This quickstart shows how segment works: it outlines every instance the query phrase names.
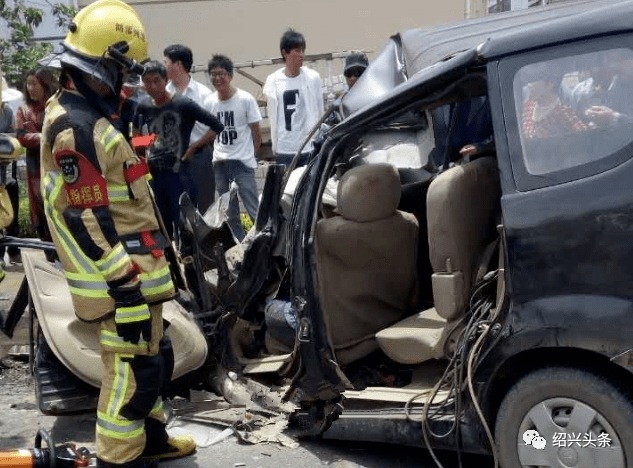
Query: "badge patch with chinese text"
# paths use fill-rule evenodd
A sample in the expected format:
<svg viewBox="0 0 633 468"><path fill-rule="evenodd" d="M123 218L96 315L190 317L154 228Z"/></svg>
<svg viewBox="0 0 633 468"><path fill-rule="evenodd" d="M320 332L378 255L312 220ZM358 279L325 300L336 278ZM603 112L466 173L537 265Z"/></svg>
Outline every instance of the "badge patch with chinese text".
<svg viewBox="0 0 633 468"><path fill-rule="evenodd" d="M54 157L64 179L67 202L70 207L77 208L92 208L108 205L107 184L105 178L101 173L85 156L78 152L73 150L66 149L57 152Z"/></svg>

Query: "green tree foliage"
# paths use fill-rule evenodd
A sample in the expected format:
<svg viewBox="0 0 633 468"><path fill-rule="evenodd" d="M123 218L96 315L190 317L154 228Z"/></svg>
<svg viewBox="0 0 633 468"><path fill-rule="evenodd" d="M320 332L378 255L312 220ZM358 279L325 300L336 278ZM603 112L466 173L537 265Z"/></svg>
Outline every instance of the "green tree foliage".
<svg viewBox="0 0 633 468"><path fill-rule="evenodd" d="M51 6L53 15L57 18L57 25L62 28L67 29L71 21L78 12L76 8L63 4L59 3Z"/></svg>
<svg viewBox="0 0 633 468"><path fill-rule="evenodd" d="M45 14L41 9L26 6L23 0L0 0L0 22L5 23L8 37L0 39L0 52L3 74L9 83L17 83L25 71L38 66L38 61L53 50L52 44L34 41L34 31L41 24ZM61 4L51 4L51 13L56 17L58 26L66 26L78 11L72 7Z"/></svg>

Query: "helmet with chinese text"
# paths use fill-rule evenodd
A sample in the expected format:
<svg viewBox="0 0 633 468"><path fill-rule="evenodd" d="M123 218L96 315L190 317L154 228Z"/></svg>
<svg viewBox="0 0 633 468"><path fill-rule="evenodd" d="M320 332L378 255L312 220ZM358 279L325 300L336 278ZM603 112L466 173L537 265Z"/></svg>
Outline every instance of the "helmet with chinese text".
<svg viewBox="0 0 633 468"><path fill-rule="evenodd" d="M60 57L62 68L68 70L78 90L83 94L92 92L83 87L81 81L96 81L106 86L111 95L118 96L127 71L133 69L138 73L138 63L147 57L147 43L145 29L136 11L129 5L120 0L98 0L79 11L71 23L66 37L63 43L64 50Z"/></svg>

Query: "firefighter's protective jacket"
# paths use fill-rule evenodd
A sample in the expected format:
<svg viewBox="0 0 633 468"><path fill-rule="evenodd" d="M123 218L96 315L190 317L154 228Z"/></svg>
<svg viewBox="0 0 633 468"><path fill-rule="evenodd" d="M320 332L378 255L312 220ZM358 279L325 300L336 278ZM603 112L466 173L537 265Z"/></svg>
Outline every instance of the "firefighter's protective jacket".
<svg viewBox="0 0 633 468"><path fill-rule="evenodd" d="M68 281L77 316L84 321L100 320L115 310L115 304L107 289L122 286L136 272L140 271L141 291L149 305L173 298L175 290L163 251L168 241L160 231L147 179L147 166L139 159L121 134L78 93L63 90L51 98L47 105L41 143L42 188L49 227Z"/></svg>

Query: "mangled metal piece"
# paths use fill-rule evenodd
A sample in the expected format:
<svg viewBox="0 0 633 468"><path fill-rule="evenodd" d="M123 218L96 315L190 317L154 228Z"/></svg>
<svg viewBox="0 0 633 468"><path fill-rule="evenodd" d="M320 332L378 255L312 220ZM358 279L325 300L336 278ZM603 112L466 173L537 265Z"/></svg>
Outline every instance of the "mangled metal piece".
<svg viewBox="0 0 633 468"><path fill-rule="evenodd" d="M236 430L242 441L253 444L266 443L278 443L286 447L295 448L299 446L298 442L288 435L284 434L284 430L288 427L288 419L286 415L280 415L270 419L263 420L252 418L252 422L241 430Z"/></svg>
<svg viewBox="0 0 633 468"><path fill-rule="evenodd" d="M238 316L248 320L247 309L255 297L259 294L272 266L271 259L271 253L277 239L279 224L279 203L283 170L283 166L273 164L269 167L257 217L251 243L245 251L238 277L228 289L223 301L226 306L236 312Z"/></svg>
<svg viewBox="0 0 633 468"><path fill-rule="evenodd" d="M219 277L216 281L216 288L228 287L229 281L226 264L223 255L225 250L236 244L236 239L227 222L228 218L227 211L231 198L237 196L237 191L233 186L230 191L223 194L217 200L207 211L204 217L199 213L186 193L181 196L180 201L181 214L180 221L181 245L181 254L185 268L185 274L189 288L194 292L200 307L206 311L211 310L215 302L206 284L204 272L215 269Z"/></svg>
<svg viewBox="0 0 633 468"><path fill-rule="evenodd" d="M204 216L200 214L187 194L183 194L180 200L181 214L181 231L183 238L184 250L198 248L203 268L208 269L215 267L217 263L213 253L213 247L219 243L223 245L225 250L238 243L227 222L228 217L227 212L229 204L232 198L237 197L237 189L233 186L230 191L223 194L217 200L206 212ZM192 252L184 251L183 256Z"/></svg>
<svg viewBox="0 0 633 468"><path fill-rule="evenodd" d="M400 84L407 80L404 58L402 54L402 43L399 35L395 35L371 64L350 90L344 97L342 101L342 110L345 117L375 101L379 98L387 94Z"/></svg>
<svg viewBox="0 0 633 468"><path fill-rule="evenodd" d="M179 401L173 406L171 414L174 418L189 421L226 427L227 429L209 441L208 444L217 443L234 434L244 441L252 444L265 443L278 443L284 446L294 448L298 446L297 442L290 436L284 433L288 425L290 414L297 410L297 406L293 403L283 401L283 389L274 390L249 379L239 379L235 373L229 372L224 378L222 384L222 393L226 399L204 392L202 396L187 402Z"/></svg>

